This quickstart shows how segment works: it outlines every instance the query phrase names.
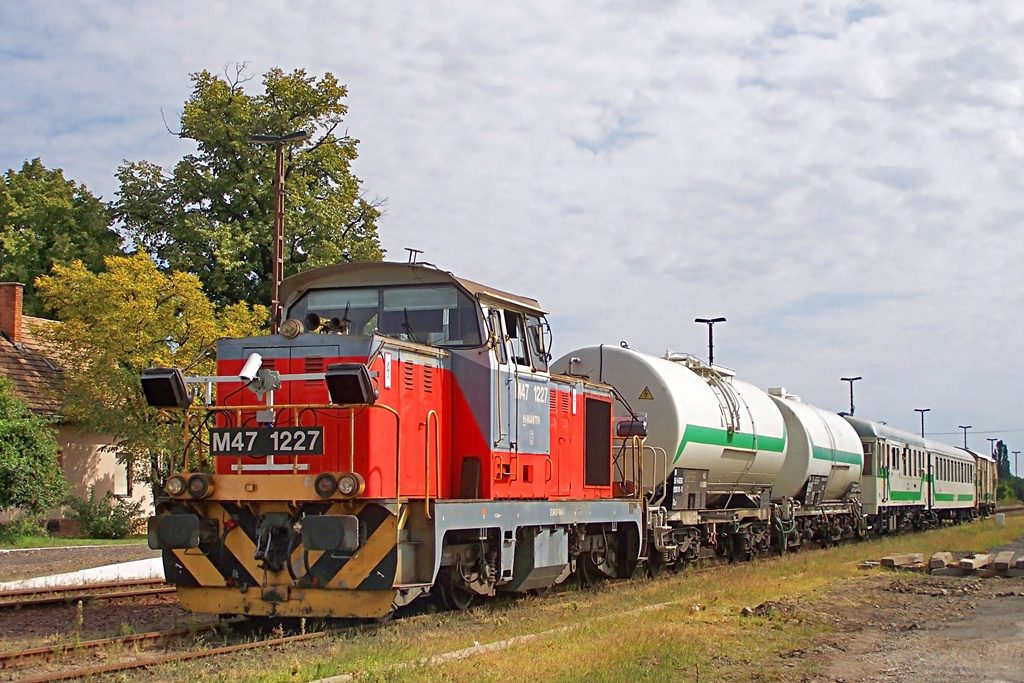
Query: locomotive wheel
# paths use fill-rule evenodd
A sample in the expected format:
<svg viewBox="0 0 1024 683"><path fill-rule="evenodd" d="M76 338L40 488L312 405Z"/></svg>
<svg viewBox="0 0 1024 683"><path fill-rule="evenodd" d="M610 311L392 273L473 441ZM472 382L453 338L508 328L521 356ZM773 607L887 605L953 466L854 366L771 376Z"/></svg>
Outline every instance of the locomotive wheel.
<svg viewBox="0 0 1024 683"><path fill-rule="evenodd" d="M464 611L470 608L473 604L477 595L466 588L456 581L446 572L438 578L438 586L441 598L446 608L453 611Z"/></svg>
<svg viewBox="0 0 1024 683"><path fill-rule="evenodd" d="M589 552L578 555L576 573L582 588L592 588L597 586L600 582L602 578L602 574L595 564Z"/></svg>
<svg viewBox="0 0 1024 683"><path fill-rule="evenodd" d="M460 586L443 585L441 589L442 598L446 606L453 611L464 611L468 609L473 605L476 595L470 591Z"/></svg>

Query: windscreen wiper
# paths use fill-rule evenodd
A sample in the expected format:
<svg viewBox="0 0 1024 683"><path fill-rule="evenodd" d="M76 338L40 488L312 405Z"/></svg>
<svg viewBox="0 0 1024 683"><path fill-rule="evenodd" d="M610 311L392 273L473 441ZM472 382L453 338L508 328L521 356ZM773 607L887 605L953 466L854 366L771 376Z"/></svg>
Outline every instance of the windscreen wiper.
<svg viewBox="0 0 1024 683"><path fill-rule="evenodd" d="M407 308L403 308L404 320L402 327L405 332L410 338L413 342L418 343L422 343L418 339L409 321L408 311Z"/></svg>

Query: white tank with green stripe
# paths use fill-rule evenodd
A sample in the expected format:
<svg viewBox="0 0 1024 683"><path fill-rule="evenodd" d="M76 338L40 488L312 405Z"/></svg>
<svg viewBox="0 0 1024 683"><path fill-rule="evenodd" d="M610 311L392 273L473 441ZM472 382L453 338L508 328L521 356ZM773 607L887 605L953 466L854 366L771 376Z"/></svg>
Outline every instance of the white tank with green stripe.
<svg viewBox="0 0 1024 683"><path fill-rule="evenodd" d="M795 497L811 475L828 477L824 494L824 500L837 500L851 493L852 484L859 482L863 460L862 445L856 430L839 415L801 402L797 396L786 393L784 389L770 389L769 393L784 417L788 438L785 464L780 472L773 491L773 497Z"/></svg>
<svg viewBox="0 0 1024 683"><path fill-rule="evenodd" d="M785 460L786 432L783 417L768 395L753 385L733 379L730 369L711 367L694 357L668 353L671 360L620 347L601 345L574 350L553 363L552 371L580 375L615 386L636 412L648 415L648 427L644 463L644 487L658 486L675 466L709 470L709 488L716 491L749 490L773 486ZM616 416L626 418L629 412L616 402Z"/></svg>

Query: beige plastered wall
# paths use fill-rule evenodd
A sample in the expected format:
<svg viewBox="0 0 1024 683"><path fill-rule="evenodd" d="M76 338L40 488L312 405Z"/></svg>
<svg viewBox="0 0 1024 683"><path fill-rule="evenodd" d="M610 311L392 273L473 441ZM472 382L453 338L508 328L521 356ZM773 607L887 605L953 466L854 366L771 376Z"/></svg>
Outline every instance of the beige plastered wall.
<svg viewBox="0 0 1024 683"><path fill-rule="evenodd" d="M117 460L111 436L93 433L81 433L72 425L60 425L57 430L57 439L62 455L63 468L73 495L87 499L90 486L95 485L97 500L109 491L129 500L143 502L145 515L153 514L153 507L150 486L135 482L131 488L131 495L126 495L126 477L125 466Z"/></svg>

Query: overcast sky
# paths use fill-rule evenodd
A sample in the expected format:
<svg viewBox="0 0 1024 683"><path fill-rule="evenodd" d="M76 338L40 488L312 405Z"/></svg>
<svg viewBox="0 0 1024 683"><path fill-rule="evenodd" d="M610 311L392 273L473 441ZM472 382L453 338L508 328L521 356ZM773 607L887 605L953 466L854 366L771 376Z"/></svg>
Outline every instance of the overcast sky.
<svg viewBox="0 0 1024 683"><path fill-rule="evenodd" d="M715 329L715 358L760 387L781 386L824 408L846 410L849 393L840 376L864 376L856 385L857 415L917 431L917 408L929 408L927 431L950 443L963 443L957 425L972 424L971 448L988 449L985 437L1004 437L1012 449L1024 449L1022 402L1024 159L1024 3L928 0L892 2L399 2L134 2L27 2L0 4L0 171L37 156L110 201L118 190L114 174L122 160L147 160L169 167L193 148L165 131L190 94L189 73L245 62L257 76L274 67L332 73L349 86L347 130L361 141L355 169L368 196L388 199L379 232L392 259L405 260L404 246L424 249L425 259L457 274L538 299L552 312L556 356L584 344L626 342L660 355L668 348L705 356L708 333L693 318L727 316Z"/></svg>

